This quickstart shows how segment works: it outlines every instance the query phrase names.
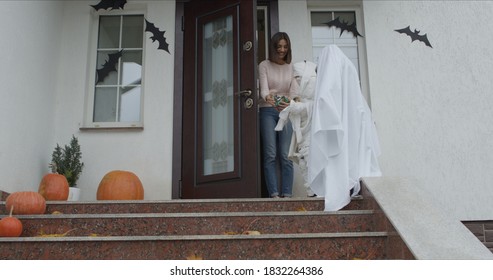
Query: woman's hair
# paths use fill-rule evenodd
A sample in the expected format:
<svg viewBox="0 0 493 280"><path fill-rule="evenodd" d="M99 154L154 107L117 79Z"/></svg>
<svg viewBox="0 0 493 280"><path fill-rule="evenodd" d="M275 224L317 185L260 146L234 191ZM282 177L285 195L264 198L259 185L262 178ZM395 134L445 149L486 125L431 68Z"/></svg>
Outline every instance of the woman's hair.
<svg viewBox="0 0 493 280"><path fill-rule="evenodd" d="M278 62L279 58L277 52L277 48L279 43L283 38L286 42L288 47L288 50L286 56L285 55L284 60L287 64L291 63L292 58L291 45L289 37L287 33L283 32L278 32L272 36L269 46L269 60L272 62Z"/></svg>

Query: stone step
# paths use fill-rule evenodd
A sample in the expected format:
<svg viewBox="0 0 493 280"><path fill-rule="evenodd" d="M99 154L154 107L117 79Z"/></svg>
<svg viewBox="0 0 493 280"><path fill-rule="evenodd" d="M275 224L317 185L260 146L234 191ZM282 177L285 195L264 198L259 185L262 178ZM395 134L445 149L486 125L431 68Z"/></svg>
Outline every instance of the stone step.
<svg viewBox="0 0 493 280"><path fill-rule="evenodd" d="M29 215L17 216L23 222L23 231L22 236L27 237L57 235L65 234L69 236L155 236L180 235L234 235L251 232L258 232L262 234L318 233L341 232L356 232L385 231L384 226L380 224L373 210L342 210L334 212L314 211L268 212L238 212L228 213L224 212L202 213L150 213L128 214L68 214L46 215Z"/></svg>
<svg viewBox="0 0 493 280"><path fill-rule="evenodd" d="M277 199L263 198L261 199L206 199L184 200L148 201L92 201L84 202L48 201L47 206L46 213L49 214L57 211L66 214L95 214L100 213L104 214L117 213L181 213L204 212L263 212L286 211L324 211L324 202L323 198L303 198ZM352 198L351 203L346 206L343 210L357 210L370 209L368 202L360 197ZM0 213L9 213L5 208L5 202L0 202Z"/></svg>
<svg viewBox="0 0 493 280"><path fill-rule="evenodd" d="M4 238L0 240L0 259L35 260L53 259L60 260L66 260L89 259L94 260L109 259L113 260L128 259L136 260L143 259L147 260L164 259L182 260L189 259L227 260L280 259L284 260L297 259L324 259L328 260L341 259L349 260L354 259L387 259L386 252L387 232L351 232L349 233L319 233L285 234L239 235L198 235L176 236L144 236L122 237L56 237L42 238L38 237Z"/></svg>
<svg viewBox="0 0 493 280"><path fill-rule="evenodd" d="M414 257L369 192L362 187L362 196L353 198L350 204L340 211L324 212L324 198L260 199L213 199L150 201L47 202L46 215L16 215L24 224L23 236L16 238L0 238L0 259L186 259L192 258L225 260L250 259L413 259ZM0 218L6 215L5 202L0 202ZM63 214L50 214L56 211Z"/></svg>

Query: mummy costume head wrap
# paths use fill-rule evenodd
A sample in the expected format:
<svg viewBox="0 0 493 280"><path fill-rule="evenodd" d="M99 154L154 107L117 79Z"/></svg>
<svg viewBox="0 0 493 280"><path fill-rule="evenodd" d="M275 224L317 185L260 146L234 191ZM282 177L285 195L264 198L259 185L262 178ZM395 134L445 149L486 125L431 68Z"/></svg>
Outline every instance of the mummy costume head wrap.
<svg viewBox="0 0 493 280"><path fill-rule="evenodd" d="M293 65L293 70L294 76L300 85L300 90L299 95L303 101L303 99L313 99L315 91L316 81L316 64L310 61L305 61L301 62L298 62Z"/></svg>

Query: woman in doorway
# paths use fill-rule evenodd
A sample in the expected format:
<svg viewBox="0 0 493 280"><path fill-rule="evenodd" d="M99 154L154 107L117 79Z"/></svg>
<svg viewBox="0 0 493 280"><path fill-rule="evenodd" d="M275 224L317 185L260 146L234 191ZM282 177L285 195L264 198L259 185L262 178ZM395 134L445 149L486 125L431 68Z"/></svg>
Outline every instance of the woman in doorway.
<svg viewBox="0 0 493 280"><path fill-rule="evenodd" d="M269 59L262 61L259 65L259 75L260 89L259 108L260 132L263 150L263 155L264 175L267 187L270 197L274 198L283 197L291 197L293 184L293 163L288 157L289 148L292 135L292 128L291 124L285 125L282 131L274 131L279 119L279 112L288 106L292 98L294 98L298 91L298 83L294 80L291 62L292 56L290 38L285 32L279 32L272 36L269 46ZM278 160L280 168L280 179L281 185L279 191L279 179L277 173L277 164Z"/></svg>

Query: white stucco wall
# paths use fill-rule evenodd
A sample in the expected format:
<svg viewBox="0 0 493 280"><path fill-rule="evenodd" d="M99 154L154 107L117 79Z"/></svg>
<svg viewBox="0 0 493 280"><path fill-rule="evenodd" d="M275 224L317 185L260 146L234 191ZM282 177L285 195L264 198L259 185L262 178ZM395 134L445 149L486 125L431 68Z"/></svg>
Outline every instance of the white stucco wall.
<svg viewBox="0 0 493 280"><path fill-rule="evenodd" d="M15 191L37 191L40 180L48 164L46 155L51 154L51 148L53 137L56 102L55 103L59 45L60 47L61 16L63 12L63 4L59 1L0 1L0 53L1 57L0 70L1 83L0 102L0 189L10 192Z"/></svg>
<svg viewBox="0 0 493 280"><path fill-rule="evenodd" d="M364 10L370 91L374 116L377 123L382 150L380 161L385 176L416 177L424 187L423 195L429 195L441 206L460 219L491 219L493 211L493 191L490 185L493 179L491 164L493 160L493 127L491 106L493 99L491 95L493 66L493 55L491 48L493 41L493 22L490 18L493 13L493 1L364 1ZM433 48L426 47L423 43L416 41L412 43L410 37L393 31L409 25L427 34Z"/></svg>
<svg viewBox="0 0 493 280"><path fill-rule="evenodd" d="M173 116L174 37L175 1L138 1L138 8L145 7L145 17L157 27L166 31L165 36L170 46L170 53L157 49L158 43L149 39L145 39L145 55L144 122L144 130L117 129L79 130L83 123L84 103L87 91L88 75L94 75L94 69L87 69L90 62L89 48L91 43L91 30L95 17L93 9L94 1L71 1L65 5L62 36L63 40L60 52L60 66L57 102L66 105L57 106L55 125L56 129L56 138L45 160L50 160L52 151L56 143L67 144L73 134L79 138L85 166L77 186L81 189L81 200L95 200L98 185L103 176L111 170L126 170L134 172L140 179L144 186L146 200L171 199L172 124ZM134 1L126 5L126 10L131 9ZM151 37L150 33L146 33L146 38Z"/></svg>
<svg viewBox="0 0 493 280"><path fill-rule="evenodd" d="M281 0L278 2L279 16L279 27L280 31L285 32L290 36L292 47L292 52L293 56L292 61L296 62L304 60L312 60L312 47L310 42L312 41L310 21L308 17L307 4L306 0Z"/></svg>
<svg viewBox="0 0 493 280"><path fill-rule="evenodd" d="M0 189L9 192L27 190L37 191L38 185L43 175L49 171L48 167L54 147L58 142L61 146L68 144L72 135L77 136L81 145L82 159L85 165L78 184L82 192L80 200L95 200L98 185L102 177L109 171L118 169L131 171L138 175L144 186L146 199L171 199L172 124L173 104L174 21L175 1L133 1L125 7L130 9L135 4L145 7L145 17L166 33L171 54L157 49L157 43L145 39L145 57L144 130L80 130L83 121L88 82L88 75L94 75L95 70L88 67L92 59L90 55L92 30L93 24L97 24L92 1L0 1L0 31L2 62L0 66L0 74L3 82L0 106L0 120L2 135L0 139Z"/></svg>

